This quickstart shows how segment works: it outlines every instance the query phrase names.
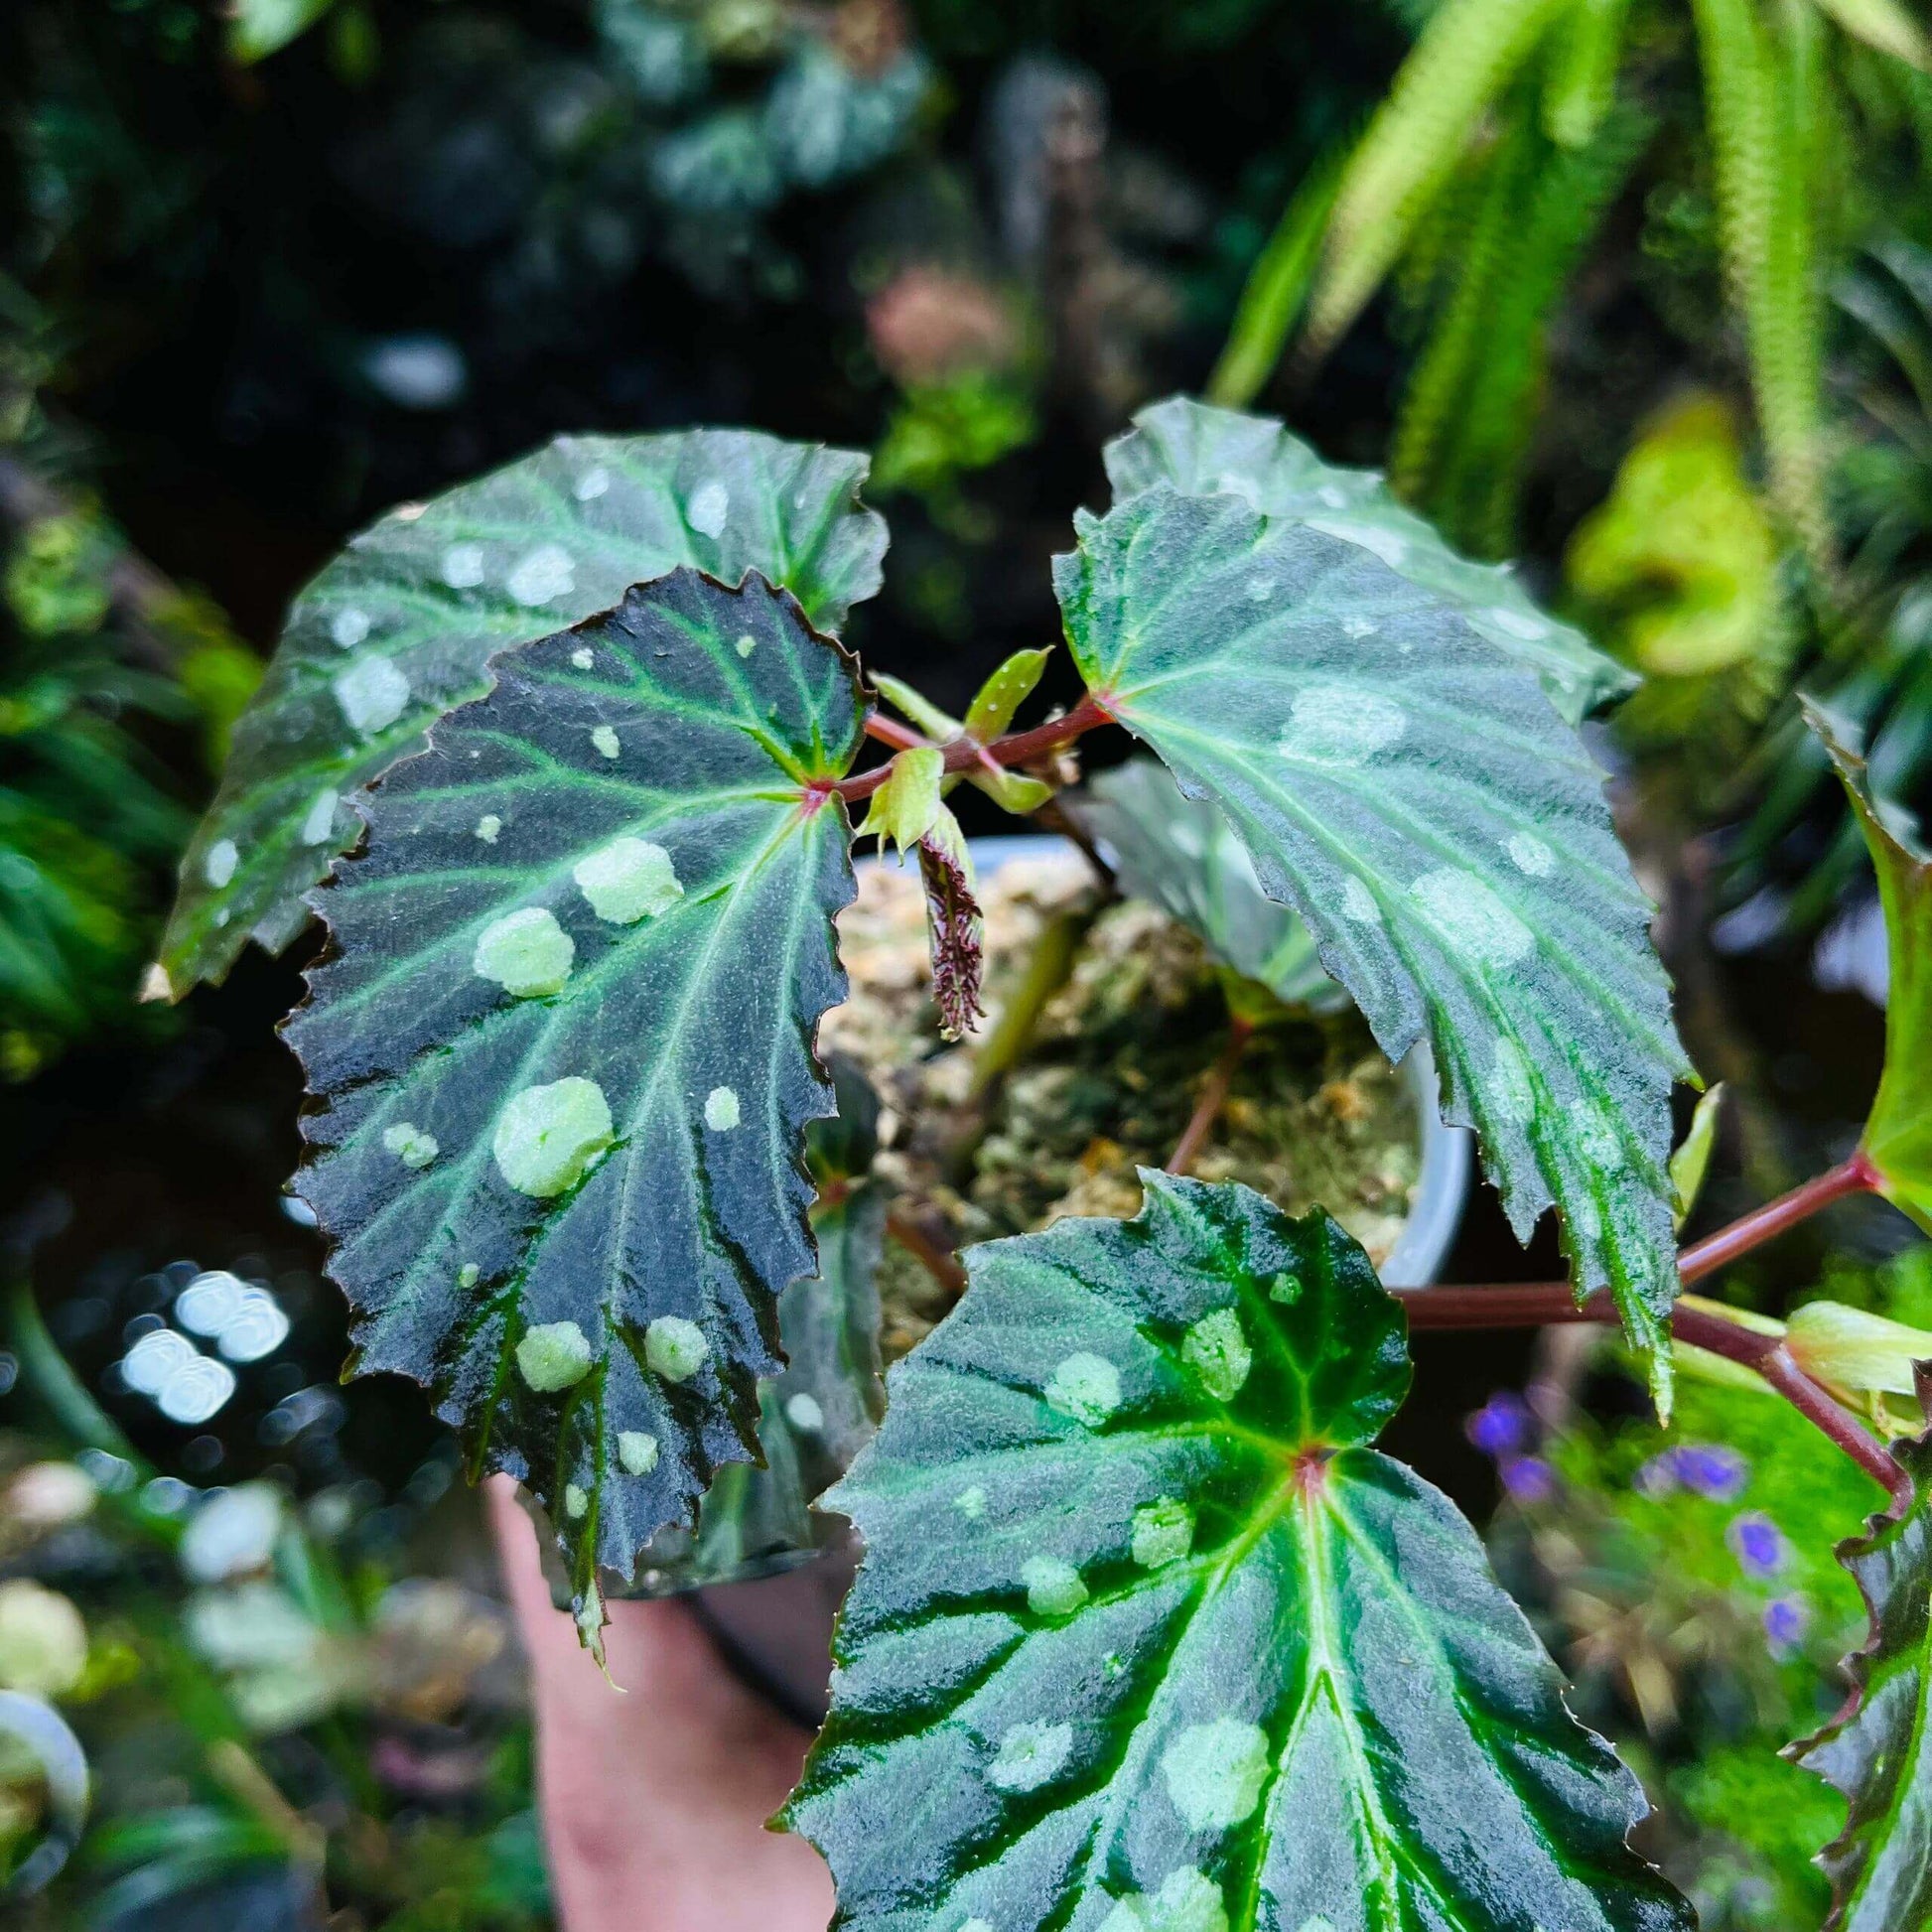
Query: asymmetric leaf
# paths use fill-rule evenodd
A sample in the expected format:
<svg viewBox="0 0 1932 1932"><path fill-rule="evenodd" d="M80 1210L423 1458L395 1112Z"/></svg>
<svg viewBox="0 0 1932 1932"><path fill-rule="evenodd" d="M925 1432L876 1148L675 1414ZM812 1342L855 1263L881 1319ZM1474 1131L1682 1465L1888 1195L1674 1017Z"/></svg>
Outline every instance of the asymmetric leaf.
<svg viewBox="0 0 1932 1932"><path fill-rule="evenodd" d="M1863 1148L1880 1174L1880 1192L1932 1233L1932 860L1914 836L1909 815L1872 794L1865 759L1856 748L1857 730L1821 707L1805 703L1806 720L1827 751L1848 793L1875 868L1887 937L1889 973L1886 1001L1886 1046L1882 1076L1864 1132Z"/></svg>
<svg viewBox="0 0 1932 1932"><path fill-rule="evenodd" d="M839 1924L870 1932L1418 1932L1425 1927L1467 1932L1690 1932L1692 1912L1624 1842L1645 1808L1638 1784L1565 1709L1559 1673L1489 1572L1477 1538L1443 1495L1370 1447L1409 1386L1403 1315L1357 1245L1321 1212L1292 1221L1254 1191L1143 1173L1148 1199L1133 1222L1075 1220L967 1252L971 1285L957 1310L894 1371L883 1431L827 1502L854 1517L869 1551L837 1633L833 1710L785 1818L824 1852L840 1888Z"/></svg>
<svg viewBox="0 0 1932 1932"><path fill-rule="evenodd" d="M1650 912L1612 828L1597 769L1527 670L1477 634L1441 595L1419 588L1361 547L1305 524L1269 522L1239 495L1180 495L1162 483L1077 525L1078 552L1055 560L1055 581L1072 652L1097 700L1160 755L1189 796L1211 798L1246 844L1264 893L1293 906L1314 934L1323 966L1350 991L1392 1060L1428 1032L1443 1073L1446 1118L1479 1128L1487 1163L1520 1239L1553 1202L1561 1209L1580 1296L1610 1286L1634 1344L1650 1354L1659 1406L1668 1406L1667 1313L1678 1288L1668 1173L1671 1085L1688 1069L1671 1021L1668 984L1648 937Z"/></svg>
<svg viewBox="0 0 1932 1932"><path fill-rule="evenodd" d="M1278 421L1173 398L1138 413L1133 430L1107 446L1104 460L1118 502L1163 481L1188 494L1230 493L1243 497L1272 522L1303 524L1367 548L1404 578L1456 609L1477 632L1536 672L1553 703L1572 724L1635 687L1632 674L1592 646L1582 632L1541 612L1507 567L1476 563L1455 552L1427 521L1396 499L1379 472L1328 465Z"/></svg>
<svg viewBox="0 0 1932 1932"><path fill-rule="evenodd" d="M1892 1452L1913 1478L1913 1501L1904 1514L1873 1517L1865 1537L1842 1544L1838 1554L1864 1593L1871 1617L1872 1643L1846 1662L1854 1693L1846 1711L1813 1738L1791 1746L1787 1754L1837 1787L1851 1801L1847 1829L1819 1858L1833 1881L1835 1902L1828 1932L1917 1932L1932 1920L1932 1864L1925 1850L1932 1837L1932 1442L1923 1437L1893 1446Z"/></svg>
<svg viewBox="0 0 1932 1932"><path fill-rule="evenodd" d="M1329 1008L1347 998L1321 968L1311 935L1291 909L1263 895L1246 850L1223 815L1210 804L1183 796L1158 759L1138 759L1101 772L1062 800L1063 808L1106 849L1126 893L1157 905L1199 935L1216 958L1238 975L1264 986L1283 1004Z"/></svg>
<svg viewBox="0 0 1932 1932"><path fill-rule="evenodd" d="M619 610L496 660L494 691L434 727L431 745L368 793L369 844L313 897L333 941L287 1031L321 1105L303 1123L311 1155L296 1183L334 1243L330 1268L354 1305L357 1371L394 1370L430 1384L479 1467L502 1468L528 1482L550 1510L586 1622L595 1629L597 1564L623 1572L664 1524L686 1522L717 1467L754 1451L757 1378L778 1371L776 1296L815 1271L801 1143L806 1123L833 1110L811 1047L818 1017L845 995L831 920L854 895L845 807L824 785L844 772L860 743L860 702L852 662L807 627L792 600L755 577L737 592L682 569L629 593Z"/></svg>
<svg viewBox="0 0 1932 1932"><path fill-rule="evenodd" d="M235 730L221 788L183 860L181 890L161 946L161 966L177 998L199 979L220 980L250 936L277 952L308 922L302 896L360 835L346 795L416 748L431 721L486 691L488 656L617 606L628 587L688 564L735 585L752 569L791 592L818 628L836 633L852 604L876 593L886 541L884 521L858 504L866 458L733 430L656 436L568 438L427 503L401 506L357 537L295 599L273 663Z"/></svg>

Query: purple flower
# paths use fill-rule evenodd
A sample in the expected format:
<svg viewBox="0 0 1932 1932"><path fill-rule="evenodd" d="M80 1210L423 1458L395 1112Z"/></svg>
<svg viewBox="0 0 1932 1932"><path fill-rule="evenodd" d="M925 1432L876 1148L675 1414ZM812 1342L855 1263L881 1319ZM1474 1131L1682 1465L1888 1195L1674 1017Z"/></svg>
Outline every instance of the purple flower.
<svg viewBox="0 0 1932 1932"><path fill-rule="evenodd" d="M1802 1595L1793 1594L1775 1599L1764 1606L1762 1622L1772 1654L1778 1657L1788 1656L1798 1647L1810 1622L1809 1604Z"/></svg>
<svg viewBox="0 0 1932 1932"><path fill-rule="evenodd" d="M1649 1499L1658 1499L1674 1492L1680 1484L1676 1449L1669 1449L1649 1458L1635 1470L1631 1478L1632 1486L1638 1493Z"/></svg>
<svg viewBox="0 0 1932 1932"><path fill-rule="evenodd" d="M1532 1415L1521 1398L1513 1393L1503 1392L1494 1396L1482 1407L1467 1418L1465 1428L1468 1441L1484 1454L1498 1458L1506 1458L1521 1451L1530 1440L1534 1427Z"/></svg>
<svg viewBox="0 0 1932 1932"><path fill-rule="evenodd" d="M1740 1496L1749 1476L1749 1462L1740 1452L1726 1446L1685 1444L1672 1450L1674 1471L1678 1480L1687 1488L1713 1501L1733 1502Z"/></svg>
<svg viewBox="0 0 1932 1932"><path fill-rule="evenodd" d="M1726 1531L1726 1540L1747 1576L1758 1581L1768 1580L1778 1574L1786 1565L1788 1554L1784 1539L1774 1523L1762 1513L1750 1512L1733 1517Z"/></svg>
<svg viewBox="0 0 1932 1932"><path fill-rule="evenodd" d="M1532 1504L1546 1500L1554 1491L1556 1484L1555 1473L1550 1464L1540 1457L1525 1455L1509 1455L1500 1460L1499 1471L1505 1490L1517 1503Z"/></svg>

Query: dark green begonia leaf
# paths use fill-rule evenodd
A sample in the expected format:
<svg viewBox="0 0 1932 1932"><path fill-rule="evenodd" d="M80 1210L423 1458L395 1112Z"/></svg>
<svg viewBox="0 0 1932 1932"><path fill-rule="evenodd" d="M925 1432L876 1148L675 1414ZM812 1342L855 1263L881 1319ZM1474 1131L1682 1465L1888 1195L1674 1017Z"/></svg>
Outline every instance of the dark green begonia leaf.
<svg viewBox="0 0 1932 1932"><path fill-rule="evenodd" d="M748 1580L787 1570L843 1539L840 1519L810 1506L846 1469L875 1430L884 1409L880 1348L881 1315L876 1277L884 1240L886 1198L875 1182L859 1181L812 1214L821 1273L786 1289L779 1303L780 1336L787 1367L759 1385L759 1435L765 1465L732 1463L721 1469L701 1504L697 1532L674 1528L660 1533L639 1559L636 1585L614 1595L664 1595L711 1584Z"/></svg>
<svg viewBox="0 0 1932 1932"><path fill-rule="evenodd" d="M1292 910L1263 894L1246 850L1222 813L1206 801L1184 797L1158 759L1138 759L1096 774L1084 787L1061 798L1062 807L1107 850L1125 892L1158 906L1198 934L1218 960L1238 975L1266 987L1283 1004L1325 1009L1346 1003L1346 996L1322 969L1311 934Z"/></svg>
<svg viewBox="0 0 1932 1932"><path fill-rule="evenodd" d="M854 1518L869 1552L835 1637L834 1707L785 1817L824 1852L839 1886L839 1924L870 1932L1282 1932L1690 1931L1692 1911L1625 1844L1645 1808L1639 1785L1566 1710L1560 1674L1489 1571L1476 1536L1442 1494L1370 1446L1408 1391L1404 1314L1356 1244L1320 1211L1291 1220L1255 1191L1144 1173L1146 1203L1130 1223L1076 1219L967 1252L970 1287L956 1310L892 1374L886 1424L828 1503Z"/></svg>
<svg viewBox="0 0 1932 1932"><path fill-rule="evenodd" d="M1635 688L1635 676L1589 643L1582 631L1554 620L1534 603L1508 567L1477 563L1456 553L1426 520L1397 500L1379 472L1328 465L1278 421L1174 398L1140 411L1131 431L1108 445L1104 459L1118 501L1163 481L1189 494L1232 493L1243 497L1272 521L1299 523L1364 547L1418 587L1451 602L1479 634L1536 672L1551 700L1571 723Z"/></svg>
<svg viewBox="0 0 1932 1932"><path fill-rule="evenodd" d="M496 660L494 690L435 726L428 749L367 793L368 842L314 897L332 942L287 1030L318 1102L304 1124L310 1157L296 1183L334 1244L330 1267L355 1308L356 1371L395 1370L430 1385L479 1468L501 1468L526 1481L551 1511L587 1628L596 1630L598 1564L625 1574L659 1528L687 1522L718 1466L755 1452L758 1378L777 1374L777 1295L817 1271L808 1229L804 1126L833 1110L812 1046L818 1018L845 995L831 921L854 895L844 804L830 788L860 745L861 704L852 660L808 628L792 599L755 577L736 592L685 568L630 592L618 610Z"/></svg>
<svg viewBox="0 0 1932 1932"><path fill-rule="evenodd" d="M1669 1173L1672 1084L1689 1070L1671 1019L1668 982L1649 939L1650 910L1612 828L1599 772L1527 670L1476 633L1452 604L1405 579L1364 549L1305 524L1268 522L1238 495L1182 495L1158 483L1098 518L1077 518L1078 551L1055 560L1055 583L1075 660L1100 704L1158 753L1189 796L1211 799L1246 845L1264 893L1294 907L1314 935L1323 967L1351 993L1392 1060L1428 1033L1443 1076L1446 1119L1479 1129L1486 1164L1520 1239L1552 1203L1561 1209L1580 1298L1608 1285L1634 1344L1649 1355L1659 1408L1669 1408L1668 1311L1678 1290Z"/></svg>
<svg viewBox="0 0 1932 1932"><path fill-rule="evenodd" d="M1847 791L1875 868L1887 938L1889 974L1886 1001L1886 1044L1882 1076L1863 1135L1863 1149L1880 1175L1880 1191L1928 1232L1932 1232L1932 859L1916 836L1909 814L1874 795L1855 728L1819 706L1806 703L1805 718L1826 749Z"/></svg>
<svg viewBox="0 0 1932 1932"><path fill-rule="evenodd" d="M877 592L886 540L884 520L858 503L865 457L734 430L637 437L569 437L424 504L402 505L359 535L295 599L273 663L236 727L220 789L183 859L179 896L161 944L160 969L176 998L198 981L222 979L250 936L277 952L308 922L303 896L361 832L346 796L420 744L430 722L486 691L485 660L508 646L537 639L618 604L627 588L687 564L734 585L753 569L793 594L815 627L837 633L851 605Z"/></svg>
<svg viewBox="0 0 1932 1932"><path fill-rule="evenodd" d="M1932 1440L1922 1437L1893 1445L1892 1453L1912 1477L1913 1495L1909 1509L1873 1518L1865 1536L1843 1543L1838 1556L1859 1584L1871 1614L1871 1643L1846 1662L1854 1691L1846 1709L1818 1735L1791 1746L1787 1754L1843 1792L1850 1804L1847 1830L1819 1857L1835 1887L1828 1932L1920 1932L1932 1919Z"/></svg>

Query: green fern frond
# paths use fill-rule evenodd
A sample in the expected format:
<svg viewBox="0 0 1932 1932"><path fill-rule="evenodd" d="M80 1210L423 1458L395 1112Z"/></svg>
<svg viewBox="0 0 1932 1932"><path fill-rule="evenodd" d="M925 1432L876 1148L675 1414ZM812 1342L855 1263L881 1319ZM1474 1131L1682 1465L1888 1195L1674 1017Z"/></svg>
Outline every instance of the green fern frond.
<svg viewBox="0 0 1932 1932"><path fill-rule="evenodd" d="M1345 173L1336 202L1305 335L1304 353L1314 357L1325 351L1356 318L1401 252L1419 216L1453 170L1478 122L1538 45L1564 0L1446 0L1424 29Z"/></svg>
<svg viewBox="0 0 1932 1932"><path fill-rule="evenodd" d="M1552 53L1543 88L1542 119L1545 132L1560 147L1577 150L1589 145L1612 107L1630 0L1578 0L1552 33Z"/></svg>
<svg viewBox="0 0 1932 1932"><path fill-rule="evenodd" d="M1523 471L1546 385L1549 325L1565 287L1655 129L1654 117L1628 103L1615 106L1594 140L1577 152L1558 148L1535 124L1536 96L1525 88L1510 128L1487 161L1488 194L1463 258L1462 272L1412 378L1399 418L1392 470L1399 489L1466 549L1496 557L1512 551Z"/></svg>
<svg viewBox="0 0 1932 1932"><path fill-rule="evenodd" d="M1808 177L1811 78L1801 32L1779 37L1759 17L1753 0L1691 0L1701 52L1727 293L1744 326L1754 395L1774 503L1816 566L1830 569L1833 545L1823 486L1820 307L1812 276L1813 238Z"/></svg>
<svg viewBox="0 0 1932 1932"><path fill-rule="evenodd" d="M1881 53L1889 54L1922 71L1932 72L1932 42L1915 19L1895 0L1816 0L1816 5L1844 31Z"/></svg>
<svg viewBox="0 0 1932 1932"><path fill-rule="evenodd" d="M1225 345L1206 387L1207 399L1225 407L1244 408L1256 398L1272 374L1308 300L1351 143L1330 146L1303 176L1245 284Z"/></svg>

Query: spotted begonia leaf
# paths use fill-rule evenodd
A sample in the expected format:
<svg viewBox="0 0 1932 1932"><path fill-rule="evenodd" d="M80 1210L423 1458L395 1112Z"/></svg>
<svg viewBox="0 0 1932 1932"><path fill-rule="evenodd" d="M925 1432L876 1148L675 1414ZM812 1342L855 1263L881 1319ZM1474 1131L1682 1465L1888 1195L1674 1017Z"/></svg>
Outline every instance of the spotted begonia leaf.
<svg viewBox="0 0 1932 1932"><path fill-rule="evenodd" d="M1507 1932L1690 1932L1692 1911L1625 1844L1645 1809L1639 1785L1566 1709L1556 1668L1490 1573L1477 1538L1444 1495L1370 1446L1408 1391L1404 1316L1356 1244L1322 1212L1291 1220L1255 1191L1144 1173L1147 1201L1132 1222L1077 1220L967 1252L970 1287L956 1310L892 1374L886 1424L828 1503L854 1518L868 1553L836 1635L833 1710L785 1818L822 1849L839 1885L839 1924L868 1932L1228 1932L1232 1929Z"/></svg>
<svg viewBox="0 0 1932 1932"><path fill-rule="evenodd" d="M1475 1128L1519 1239L1553 1202L1561 1208L1580 1298L1608 1285L1634 1344L1649 1355L1659 1406L1669 1405L1668 1311L1678 1288L1668 1172L1671 1086L1688 1068L1671 1020L1668 983L1647 934L1651 911L1611 826L1599 771L1527 670L1475 632L1453 604L1404 578L1365 549L1306 524L1269 522L1239 495L1184 495L1157 483L1097 518L1078 518L1078 551L1055 560L1055 582L1074 658L1100 703L1160 755L1188 796L1210 798L1246 845L1264 893L1293 906L1314 935L1323 967L1351 993L1392 1060L1428 1032L1443 1075L1446 1118Z"/></svg>
<svg viewBox="0 0 1932 1932"><path fill-rule="evenodd" d="M879 589L886 525L857 502L865 457L734 430L634 437L569 437L427 503L401 506L363 532L295 599L274 660L236 729L220 787L183 862L181 889L161 947L160 968L173 995L225 974L250 936L277 952L308 922L303 897L361 830L345 796L419 745L432 720L485 692L487 657L616 606L628 587L688 564L735 585L752 569L792 592L817 627L836 633L851 605Z"/></svg>
<svg viewBox="0 0 1932 1932"><path fill-rule="evenodd" d="M1324 1009L1346 998L1321 968L1311 934L1291 909L1263 895L1248 854L1224 816L1207 802L1182 796L1158 759L1137 759L1096 774L1084 787L1063 797L1062 805L1104 849L1126 893L1156 904L1199 935L1219 961L1244 978L1259 983L1285 1004Z"/></svg>
<svg viewBox="0 0 1932 1932"><path fill-rule="evenodd" d="M1932 1841L1932 1440L1922 1437L1894 1445L1891 1452L1911 1476L1913 1495L1909 1508L1872 1519L1865 1536L1843 1543L1838 1554L1867 1599L1872 1642L1846 1662L1854 1690L1846 1709L1819 1734L1790 1747L1788 1755L1838 1788L1850 1800L1847 1828L1819 1859L1834 1883L1834 1905L1828 1932L1917 1932L1932 1921L1932 1864L1925 1850Z"/></svg>
<svg viewBox="0 0 1932 1932"><path fill-rule="evenodd" d="M842 1474L876 1428L884 1407L879 1338L881 1318L876 1274L883 1246L886 1199L876 1184L862 1180L813 1213L821 1274L788 1287L779 1301L780 1335L787 1365L781 1374L760 1382L759 1434L765 1466L734 1463L721 1469L701 1504L698 1530L666 1529L641 1555L636 1586L615 1594L664 1595L711 1584L747 1580L787 1570L841 1540L842 1521L810 1505Z"/></svg>
<svg viewBox="0 0 1932 1932"><path fill-rule="evenodd" d="M806 1122L833 1112L811 1045L818 1017L845 994L831 920L854 895L844 803L827 790L859 747L861 708L853 663L807 627L793 600L755 577L736 592L683 568L627 595L619 610L497 659L493 692L436 725L428 748L367 793L368 845L313 896L332 942L287 1030L317 1096L299 1187L334 1244L329 1267L354 1306L357 1371L396 1370L429 1384L478 1466L525 1479L551 1510L587 1625L595 1629L598 1564L625 1573L660 1527L686 1522L717 1467L754 1450L758 1378L777 1373L777 1295L815 1271L802 1144Z"/></svg>
<svg viewBox="0 0 1932 1932"><path fill-rule="evenodd" d="M1479 564L1456 553L1427 521L1395 498L1379 472L1328 465L1278 421L1174 398L1140 411L1133 430L1109 444L1104 457L1117 501L1163 481L1187 493L1231 493L1242 496L1272 521L1301 523L1368 549L1412 583L1452 603L1479 634L1536 672L1551 700L1572 724L1635 687L1634 675L1589 643L1581 631L1550 617L1535 604L1507 566Z"/></svg>
<svg viewBox="0 0 1932 1932"><path fill-rule="evenodd" d="M1881 1191L1928 1232L1932 1232L1932 858L1915 836L1909 815L1872 793L1866 761L1857 749L1855 729L1818 706L1806 705L1806 718L1828 752L1849 795L1875 868L1886 930L1889 969L1886 1002L1886 1047L1882 1074L1863 1137L1863 1149L1879 1173Z"/></svg>

